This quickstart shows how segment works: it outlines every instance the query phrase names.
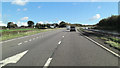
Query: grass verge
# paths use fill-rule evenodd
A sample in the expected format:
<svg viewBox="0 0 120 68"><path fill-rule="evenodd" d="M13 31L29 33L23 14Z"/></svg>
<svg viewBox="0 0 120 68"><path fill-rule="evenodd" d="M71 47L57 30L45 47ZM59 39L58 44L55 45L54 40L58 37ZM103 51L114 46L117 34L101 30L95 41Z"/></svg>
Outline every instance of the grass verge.
<svg viewBox="0 0 120 68"><path fill-rule="evenodd" d="M97 37L94 37L102 40L105 41L103 42L111 46L112 47L116 48L116 49L120 50L120 38L115 37L111 36L113 37L109 36L106 36L99 33L98 35L98 32L95 36ZM91 32L81 28L79 30L83 31L84 32L91 33ZM92 33L92 35L93 35L93 34Z"/></svg>
<svg viewBox="0 0 120 68"><path fill-rule="evenodd" d="M115 48L120 49L120 44L116 42L110 41L106 41L104 42Z"/></svg>
<svg viewBox="0 0 120 68"><path fill-rule="evenodd" d="M33 35L33 34L36 34L41 32L46 32L47 31L55 30L55 29L26 29L26 30L25 29L19 29L19 30L11 30L6 32L11 32L11 33L5 33L5 34L2 34L2 36L0 36L0 41L10 40L9 39L18 38L18 37L28 36L28 35ZM13 33L14 31L17 31L17 33ZM20 30L22 30L23 32L19 32ZM56 29L58 29L57 27ZM27 32L26 30L28 30ZM25 32L24 32L25 31Z"/></svg>

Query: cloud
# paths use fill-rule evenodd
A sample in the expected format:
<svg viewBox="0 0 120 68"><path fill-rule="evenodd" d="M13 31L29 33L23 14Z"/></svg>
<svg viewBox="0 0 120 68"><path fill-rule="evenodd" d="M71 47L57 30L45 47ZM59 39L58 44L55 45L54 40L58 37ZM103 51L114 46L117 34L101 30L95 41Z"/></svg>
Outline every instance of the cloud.
<svg viewBox="0 0 120 68"><path fill-rule="evenodd" d="M44 23L43 21L41 21L37 23L41 24L45 24Z"/></svg>
<svg viewBox="0 0 120 68"><path fill-rule="evenodd" d="M21 18L21 20L28 20L30 18L28 17L25 17Z"/></svg>
<svg viewBox="0 0 120 68"><path fill-rule="evenodd" d="M6 24L1 21L0 22L0 26L7 26L7 24Z"/></svg>
<svg viewBox="0 0 120 68"><path fill-rule="evenodd" d="M27 8L24 8L23 11L27 11Z"/></svg>
<svg viewBox="0 0 120 68"><path fill-rule="evenodd" d="M96 7L99 9L101 9L101 6Z"/></svg>
<svg viewBox="0 0 120 68"><path fill-rule="evenodd" d="M23 25L24 26L28 26L27 22L22 22L18 21L17 24L18 26L22 26Z"/></svg>
<svg viewBox="0 0 120 68"><path fill-rule="evenodd" d="M96 20L100 18L101 17L100 14L96 14L96 15L89 19L89 20L93 21L91 20Z"/></svg>
<svg viewBox="0 0 120 68"><path fill-rule="evenodd" d="M17 11L20 11L22 9L17 9Z"/></svg>
<svg viewBox="0 0 120 68"><path fill-rule="evenodd" d="M41 8L41 6L38 6L38 8Z"/></svg>
<svg viewBox="0 0 120 68"><path fill-rule="evenodd" d="M23 6L27 4L28 0L15 0L10 3L13 4Z"/></svg>
<svg viewBox="0 0 120 68"><path fill-rule="evenodd" d="M43 22L46 24L50 24L51 23L47 21Z"/></svg>
<svg viewBox="0 0 120 68"><path fill-rule="evenodd" d="M91 0L91 2L98 2L100 0Z"/></svg>
<svg viewBox="0 0 120 68"><path fill-rule="evenodd" d="M26 11L27 11L27 8L21 9L18 8L17 11L23 11L21 10Z"/></svg>
<svg viewBox="0 0 120 68"><path fill-rule="evenodd" d="M28 26L27 22L22 22L22 25L27 26Z"/></svg>
<svg viewBox="0 0 120 68"><path fill-rule="evenodd" d="M59 24L63 21L58 21L57 25L58 24Z"/></svg>

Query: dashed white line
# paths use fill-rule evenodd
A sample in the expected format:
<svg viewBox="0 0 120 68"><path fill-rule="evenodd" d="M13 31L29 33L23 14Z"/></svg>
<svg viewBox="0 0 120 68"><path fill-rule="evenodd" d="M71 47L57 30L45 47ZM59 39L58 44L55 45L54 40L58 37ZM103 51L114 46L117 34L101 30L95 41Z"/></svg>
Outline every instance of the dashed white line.
<svg viewBox="0 0 120 68"><path fill-rule="evenodd" d="M48 68L48 67L50 64L52 60L52 58L49 58L45 64L43 68Z"/></svg>
<svg viewBox="0 0 120 68"><path fill-rule="evenodd" d="M29 41L32 41L30 38Z"/></svg>
<svg viewBox="0 0 120 68"><path fill-rule="evenodd" d="M63 38L65 37L63 36L62 36Z"/></svg>
<svg viewBox="0 0 120 68"><path fill-rule="evenodd" d="M58 44L61 44L61 41L59 41Z"/></svg>
<svg viewBox="0 0 120 68"><path fill-rule="evenodd" d="M116 56L120 58L120 55L111 50L106 47L102 45L90 38L86 36L85 37L93 42L106 50Z"/></svg>
<svg viewBox="0 0 120 68"><path fill-rule="evenodd" d="M35 38L32 39L35 40Z"/></svg>
<svg viewBox="0 0 120 68"><path fill-rule="evenodd" d="M27 50L23 52L15 55L11 57L7 58L4 60L0 61L1 65L0 63L0 68L10 63L16 63L29 51Z"/></svg>
<svg viewBox="0 0 120 68"><path fill-rule="evenodd" d="M24 43L27 43L29 41L24 41Z"/></svg>
<svg viewBox="0 0 120 68"><path fill-rule="evenodd" d="M18 45L21 45L23 43L18 43Z"/></svg>

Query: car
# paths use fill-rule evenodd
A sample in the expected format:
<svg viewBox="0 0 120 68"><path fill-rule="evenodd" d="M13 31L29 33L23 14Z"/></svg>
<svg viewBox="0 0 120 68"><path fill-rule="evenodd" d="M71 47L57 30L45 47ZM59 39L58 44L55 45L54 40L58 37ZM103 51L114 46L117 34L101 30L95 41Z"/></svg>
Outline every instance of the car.
<svg viewBox="0 0 120 68"><path fill-rule="evenodd" d="M70 31L76 31L75 26L70 26Z"/></svg>

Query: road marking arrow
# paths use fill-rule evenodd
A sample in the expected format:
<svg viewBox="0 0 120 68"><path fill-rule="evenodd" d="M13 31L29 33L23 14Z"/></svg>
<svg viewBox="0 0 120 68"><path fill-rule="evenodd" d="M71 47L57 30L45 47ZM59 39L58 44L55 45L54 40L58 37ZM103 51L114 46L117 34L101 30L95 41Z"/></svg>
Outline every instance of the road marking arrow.
<svg viewBox="0 0 120 68"><path fill-rule="evenodd" d="M0 61L0 67L2 67L10 63L16 63L29 51L27 50L23 52L15 55L11 57L7 58L4 60Z"/></svg>

